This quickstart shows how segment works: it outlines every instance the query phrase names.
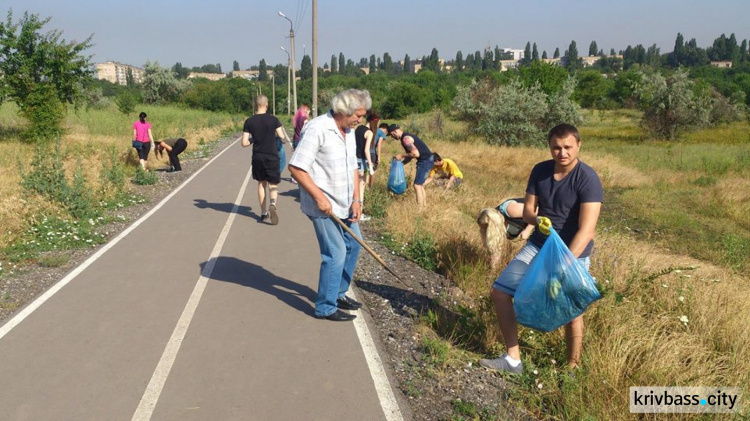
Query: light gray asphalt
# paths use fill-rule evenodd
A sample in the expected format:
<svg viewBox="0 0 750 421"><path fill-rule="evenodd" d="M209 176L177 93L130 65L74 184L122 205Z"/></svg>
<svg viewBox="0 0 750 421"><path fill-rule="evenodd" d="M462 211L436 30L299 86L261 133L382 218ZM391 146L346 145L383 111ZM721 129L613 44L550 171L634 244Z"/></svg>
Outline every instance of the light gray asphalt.
<svg viewBox="0 0 750 421"><path fill-rule="evenodd" d="M153 411L152 420L375 420L386 419L353 323L338 323L312 318L319 260L317 245L308 219L300 213L295 186L285 180L280 184L279 226L258 224L257 182L250 181L205 289ZM234 144L153 214L0 339L0 369L4 385L0 390L0 418L17 420L131 420L226 222L249 169L250 151Z"/></svg>

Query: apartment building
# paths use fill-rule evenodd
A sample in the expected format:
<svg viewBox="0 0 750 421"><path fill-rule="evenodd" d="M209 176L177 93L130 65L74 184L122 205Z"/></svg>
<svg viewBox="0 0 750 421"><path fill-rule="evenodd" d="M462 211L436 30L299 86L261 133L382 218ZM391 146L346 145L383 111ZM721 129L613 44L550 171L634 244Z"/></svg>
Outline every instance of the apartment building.
<svg viewBox="0 0 750 421"><path fill-rule="evenodd" d="M97 78L101 80L106 80L112 83L123 85L127 85L128 72L131 71L135 83L141 83L144 73L143 69L133 66L112 61L96 64Z"/></svg>
<svg viewBox="0 0 750 421"><path fill-rule="evenodd" d="M222 73L212 73L194 72L190 72L188 76L187 75L187 79L200 78L204 78L209 80L214 81L220 80L226 78L226 74Z"/></svg>

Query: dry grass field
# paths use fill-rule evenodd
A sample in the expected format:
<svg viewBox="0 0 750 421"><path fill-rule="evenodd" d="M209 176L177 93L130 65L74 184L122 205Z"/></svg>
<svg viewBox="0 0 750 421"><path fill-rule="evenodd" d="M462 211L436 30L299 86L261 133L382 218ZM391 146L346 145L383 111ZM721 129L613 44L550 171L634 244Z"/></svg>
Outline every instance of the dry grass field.
<svg viewBox="0 0 750 421"><path fill-rule="evenodd" d="M750 226L746 217L750 212L750 142L747 122L698 132L677 143L643 139L635 112L588 112L582 128L581 159L597 170L605 188L605 202L598 229L591 271L605 295L585 314L584 369L572 379L559 367L565 356L563 332L543 334L522 328L521 343L526 373L518 380L516 399L545 419L628 419L628 387L641 385L696 386L742 386L746 394L750 389L750 239ZM416 129L431 150L456 161L465 177L460 190L446 192L427 187L427 209L419 211L412 191L387 203L382 223L395 242L408 249L415 241L431 243L439 269L468 295L467 305L475 332L461 332L462 326L451 328L443 337L457 347L490 356L502 351L502 342L488 296L489 288L497 274L489 269L475 220L483 207L496 206L503 198L523 196L529 171L535 163L549 158L549 152L543 149L492 147L466 135L461 124L448 121L441 127L431 114L400 123ZM397 142L389 138L383 152L389 156L400 151ZM507 250L505 262L521 247L516 241ZM406 165L407 179L414 176L414 164ZM645 419L666 418L646 415Z"/></svg>
<svg viewBox="0 0 750 421"><path fill-rule="evenodd" d="M70 111L65 123L66 133L60 141L60 151L64 155L66 175L70 177L80 167L93 190L97 189L105 162L124 164L126 173L132 175L137 162L137 156L131 146L132 134L132 125L141 109L132 115L125 115L113 108L102 110L88 110ZM17 235L31 215L38 213L40 207L50 206L42 202L27 203L27 198L21 190L19 164L27 171L36 151L36 145L22 143L19 139L19 134L25 123L23 119L17 116L17 108L11 103L0 105L0 196L0 247L6 245ZM179 109L175 107L146 106L142 108L149 116L155 138L184 137L189 141L185 156L200 152L201 145L219 138L221 133L230 130L238 130L242 118L225 114ZM158 157L152 153L149 159L149 168L155 169L169 167L168 156Z"/></svg>

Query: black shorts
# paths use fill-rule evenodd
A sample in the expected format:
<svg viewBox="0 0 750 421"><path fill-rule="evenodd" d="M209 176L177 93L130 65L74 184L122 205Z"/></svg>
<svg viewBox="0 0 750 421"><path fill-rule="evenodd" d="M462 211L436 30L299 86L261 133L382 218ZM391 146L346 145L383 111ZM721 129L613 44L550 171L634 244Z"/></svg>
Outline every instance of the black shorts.
<svg viewBox="0 0 750 421"><path fill-rule="evenodd" d="M280 173L280 161L278 156L267 154L254 154L252 158L252 176L254 180L261 181L266 181L272 184L279 184L281 180Z"/></svg>

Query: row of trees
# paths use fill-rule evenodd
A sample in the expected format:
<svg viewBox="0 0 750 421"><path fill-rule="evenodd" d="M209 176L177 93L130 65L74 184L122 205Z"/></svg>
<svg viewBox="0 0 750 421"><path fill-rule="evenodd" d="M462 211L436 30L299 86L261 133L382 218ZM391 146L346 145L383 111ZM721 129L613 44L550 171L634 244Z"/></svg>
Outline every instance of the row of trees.
<svg viewBox="0 0 750 421"><path fill-rule="evenodd" d="M382 60L373 55L356 63L340 54L335 62L344 65L344 72L339 68L319 69L319 91L322 108L334 93L349 87L368 89L373 95L375 106L386 118L401 118L411 113L428 111L436 108L449 109L457 94L468 86L492 87L492 91L503 92L524 86L523 96L544 93L544 102L568 109L560 98L580 106L597 108L644 107L645 97L637 90L661 74L670 86L673 71L669 70L669 59L684 60L695 52L693 39L685 44L679 35L677 41L683 48L667 55L661 54L656 46L646 49L641 46L626 49L622 60L627 69L612 61L593 68L570 70L581 63L573 59L578 56L576 41L571 42L563 57L569 57L568 68L546 63L536 58L534 45L527 43L532 58L511 71L501 72L494 66L505 53L488 49L465 56L457 55L453 72L442 72L437 48L422 58L423 68L416 74L405 72L385 53ZM252 99L261 92L269 96L274 90L277 112L289 111L285 76L273 78L276 90L272 87L269 74L286 75L288 68L282 64L271 68L261 61L258 80L230 79L213 82L205 80L183 80L180 72L185 69L178 63L170 69L148 62L142 84L123 87L91 79L91 65L82 53L90 46L90 38L81 43L64 42L57 30L42 34L42 27L49 21L27 14L15 24L10 13L0 28L0 71L6 76L0 80L0 98L9 98L18 104L22 114L42 133L56 133L67 105L80 105L86 91L89 106L101 106L113 99L123 112L131 112L137 103L181 103L185 106L247 114L251 111ZM750 64L746 63L747 43L736 45L736 39L721 36L705 53L720 57L731 56L741 64L733 69L719 69L702 66L683 73L701 99L698 103L711 104L710 124L737 118L750 92ZM298 89L300 102L311 102L311 78L313 69L309 60L303 58ZM653 131L661 136L673 137L678 131ZM358 68L366 63L372 71L367 76ZM597 50L596 42L591 42L589 52ZM515 135L505 142L515 143L519 136ZM460 112L467 117L472 114L467 108ZM404 63L411 62L406 55Z"/></svg>

